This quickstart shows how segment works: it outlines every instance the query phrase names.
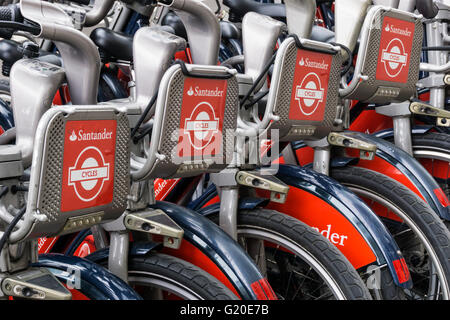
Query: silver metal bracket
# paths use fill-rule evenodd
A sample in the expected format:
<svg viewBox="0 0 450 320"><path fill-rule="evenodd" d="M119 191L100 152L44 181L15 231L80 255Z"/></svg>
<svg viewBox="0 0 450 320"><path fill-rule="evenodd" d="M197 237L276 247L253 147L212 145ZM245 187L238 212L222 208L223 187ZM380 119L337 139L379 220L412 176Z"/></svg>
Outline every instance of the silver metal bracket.
<svg viewBox="0 0 450 320"><path fill-rule="evenodd" d="M254 171L239 171L236 175L236 182L241 185L249 187L266 190L270 191L270 200L274 202L283 203L286 201L288 191L290 187L277 178L271 175L263 175L258 172Z"/></svg>
<svg viewBox="0 0 450 320"><path fill-rule="evenodd" d="M414 102L410 104L410 109L411 113L421 115L432 116L437 118L436 121L436 125L440 126L449 127L450 127L450 111L438 108L422 102Z"/></svg>
<svg viewBox="0 0 450 320"><path fill-rule="evenodd" d="M364 160L372 160L377 150L377 146L376 145L357 138L353 137L351 133L343 133L331 132L328 136L328 141L330 145L348 148L356 149L360 150L360 158Z"/></svg>
<svg viewBox="0 0 450 320"><path fill-rule="evenodd" d="M71 293L59 282L51 272L44 268L32 268L7 277L3 279L1 287L4 294L8 296L37 300L70 300L72 297Z"/></svg>
<svg viewBox="0 0 450 320"><path fill-rule="evenodd" d="M420 79L417 84L417 87L422 88L436 88L445 86L445 81L446 76L444 76L441 74L432 74L428 76L428 77Z"/></svg>
<svg viewBox="0 0 450 320"><path fill-rule="evenodd" d="M179 226L163 211L159 209L147 209L149 210L130 213L125 216L124 223L127 229L137 231L164 236L164 246L176 249L180 247L182 239L185 231Z"/></svg>

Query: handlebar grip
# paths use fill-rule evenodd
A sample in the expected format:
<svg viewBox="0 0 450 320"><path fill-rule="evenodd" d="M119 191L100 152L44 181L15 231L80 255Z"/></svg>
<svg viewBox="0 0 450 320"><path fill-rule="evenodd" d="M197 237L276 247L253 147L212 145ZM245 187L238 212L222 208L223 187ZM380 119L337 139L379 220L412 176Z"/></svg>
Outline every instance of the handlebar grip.
<svg viewBox="0 0 450 320"><path fill-rule="evenodd" d="M7 6L1 6L0 9L0 21L8 21L22 23L23 21L23 17L21 13L19 4L11 4Z"/></svg>
<svg viewBox="0 0 450 320"><path fill-rule="evenodd" d="M423 15L425 18L430 19L434 18L438 13L439 10L437 6L434 2L433 0L421 0L416 2L416 7L419 13Z"/></svg>

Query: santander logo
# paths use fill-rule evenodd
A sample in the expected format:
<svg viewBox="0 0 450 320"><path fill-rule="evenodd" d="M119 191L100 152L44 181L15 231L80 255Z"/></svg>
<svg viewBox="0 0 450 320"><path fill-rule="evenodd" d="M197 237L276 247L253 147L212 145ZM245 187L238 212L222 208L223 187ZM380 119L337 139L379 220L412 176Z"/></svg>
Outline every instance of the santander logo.
<svg viewBox="0 0 450 320"><path fill-rule="evenodd" d="M345 246L344 243L344 241L348 239L348 236L344 235L341 235L335 232L332 232L332 225L330 224L328 224L326 229L321 230L320 231L318 227L312 227L334 244L340 246Z"/></svg>
<svg viewBox="0 0 450 320"><path fill-rule="evenodd" d="M214 90L208 89L202 89L198 86L194 87L193 89L192 85L187 92L186 92L188 96L209 97L223 97L224 93L224 91L223 90L219 90L219 89L217 86Z"/></svg>
<svg viewBox="0 0 450 320"><path fill-rule="evenodd" d="M403 29L396 27L393 25L386 24L384 31L392 33L409 37L410 37L412 33L406 26L406 29Z"/></svg>
<svg viewBox="0 0 450 320"><path fill-rule="evenodd" d="M108 140L112 139L112 134L114 134L110 131L107 131L105 127L104 130L99 132L85 132L85 131L81 129L76 133L74 129L69 137L70 142L80 141L84 141L101 140Z"/></svg>
<svg viewBox="0 0 450 320"><path fill-rule="evenodd" d="M327 70L329 66L329 64L328 64L323 60L320 62L311 60L308 58L305 59L303 58L299 61L299 65L302 66L324 70Z"/></svg>

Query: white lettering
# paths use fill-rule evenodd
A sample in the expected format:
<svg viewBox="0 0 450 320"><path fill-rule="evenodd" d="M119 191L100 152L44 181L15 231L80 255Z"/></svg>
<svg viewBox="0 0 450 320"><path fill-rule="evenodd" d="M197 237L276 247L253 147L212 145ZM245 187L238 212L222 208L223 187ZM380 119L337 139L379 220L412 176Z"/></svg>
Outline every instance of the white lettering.
<svg viewBox="0 0 450 320"><path fill-rule="evenodd" d="M312 227L312 229L313 229L320 233L334 244L336 245L345 246L343 241L348 239L348 236L342 235L339 234L334 232L334 233L331 232L332 228L332 224L328 224L326 229L320 231L318 227Z"/></svg>
<svg viewBox="0 0 450 320"><path fill-rule="evenodd" d="M107 132L106 127L103 131L99 132L84 132L82 129L78 131L78 141L82 141L101 140L107 140L112 139L112 132Z"/></svg>
<svg viewBox="0 0 450 320"><path fill-rule="evenodd" d="M206 89L200 89L199 85L194 88L194 96L209 97L223 97L224 92L223 90L219 90L219 89L217 86L214 90ZM192 92L191 89L188 91Z"/></svg>

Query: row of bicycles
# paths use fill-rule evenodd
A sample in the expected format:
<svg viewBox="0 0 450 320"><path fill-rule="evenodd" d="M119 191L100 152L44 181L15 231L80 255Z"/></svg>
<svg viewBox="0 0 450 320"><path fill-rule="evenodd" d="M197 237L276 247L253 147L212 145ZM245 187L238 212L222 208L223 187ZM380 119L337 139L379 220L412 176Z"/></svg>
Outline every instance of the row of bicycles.
<svg viewBox="0 0 450 320"><path fill-rule="evenodd" d="M67 300L138 300L142 299L189 300L450 300L450 111L447 87L450 82L449 37L450 3L445 0L293 0L273 1L229 0L206 2L199 0L84 0L62 1L23 0L0 7L0 56L3 76L0 82L0 293L2 299Z"/></svg>

